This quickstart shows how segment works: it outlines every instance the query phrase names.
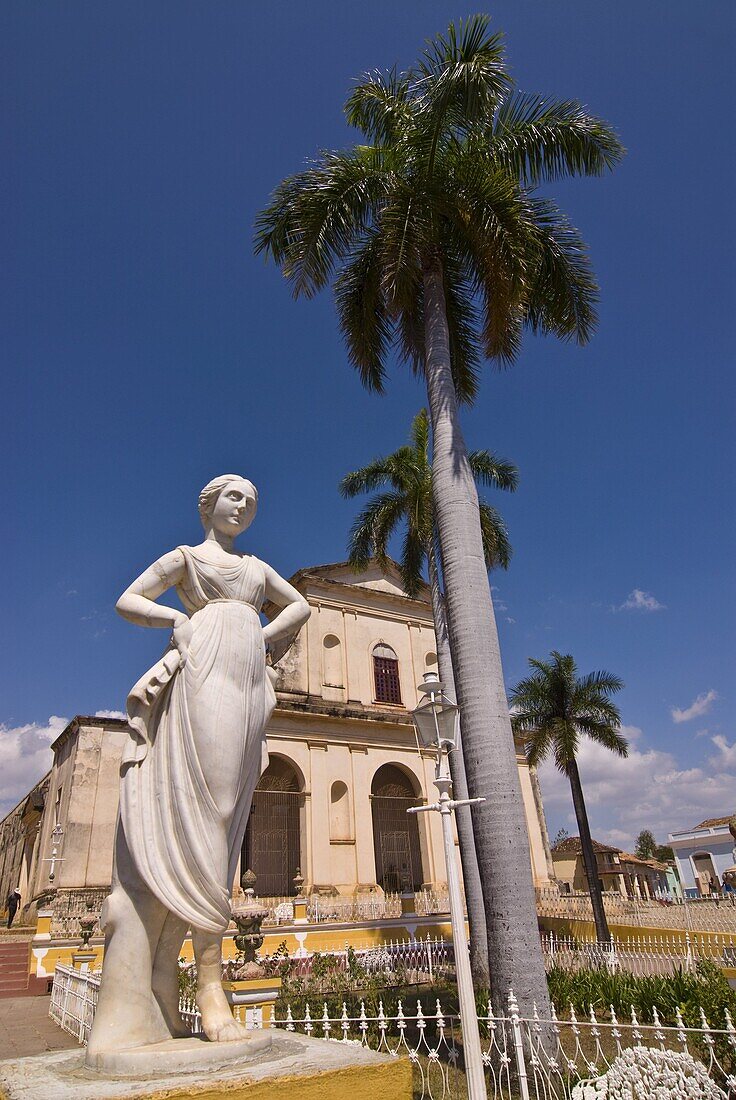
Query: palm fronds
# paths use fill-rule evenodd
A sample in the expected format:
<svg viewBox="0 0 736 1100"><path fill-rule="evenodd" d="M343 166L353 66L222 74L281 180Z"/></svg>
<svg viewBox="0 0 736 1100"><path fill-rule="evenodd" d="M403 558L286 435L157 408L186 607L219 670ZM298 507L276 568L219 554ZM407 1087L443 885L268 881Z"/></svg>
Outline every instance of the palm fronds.
<svg viewBox="0 0 736 1100"><path fill-rule="evenodd" d="M520 680L510 695L513 729L524 741L528 762L536 766L551 754L558 769L565 773L578 754L581 736L586 736L620 756L628 755L628 742L620 731L621 720L619 711L609 697L623 689L623 681L607 671L596 671L580 677L573 657L552 650L549 660L529 659L532 674Z"/></svg>
<svg viewBox="0 0 736 1100"><path fill-rule="evenodd" d="M282 181L256 220L255 249L278 262L295 295L311 297L333 280L341 328L351 361L367 389L383 390L391 351L419 372L424 364L424 272L431 257L442 265L453 377L461 400L474 400L483 356L505 366L517 358L525 328L585 343L595 327L597 288L583 240L551 201L534 196L538 184L575 175L599 175L615 167L625 152L614 130L576 101L522 94L515 89L505 59L502 34L491 31L489 17L480 14L450 26L428 43L413 69L366 73L354 88L345 105L346 120L360 131L364 142L344 151L322 151L306 169Z"/></svg>
<svg viewBox="0 0 736 1100"><path fill-rule="evenodd" d="M351 498L368 493L375 494L358 515L351 529L349 544L349 559L358 569L364 569L373 556L384 566L388 560L388 542L402 525L404 531L399 566L406 594L416 596L424 583L423 572L434 535L430 454L430 429L427 411L423 408L413 419L410 431L410 443L385 456L379 457L358 470L346 474L340 483L342 497ZM484 500L478 504L485 560L488 569L509 567L512 550L506 526L500 514ZM514 492L518 482L518 471L514 465L484 450L471 452L471 469L479 481L492 487Z"/></svg>

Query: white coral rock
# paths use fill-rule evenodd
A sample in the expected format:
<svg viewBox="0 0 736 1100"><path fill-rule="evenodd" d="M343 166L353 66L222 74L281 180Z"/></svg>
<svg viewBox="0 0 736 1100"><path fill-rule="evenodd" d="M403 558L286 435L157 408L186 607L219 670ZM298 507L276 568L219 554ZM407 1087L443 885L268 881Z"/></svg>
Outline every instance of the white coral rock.
<svg viewBox="0 0 736 1100"><path fill-rule="evenodd" d="M572 1100L723 1100L725 1094L710 1078L705 1067L686 1053L637 1046L627 1050L616 1059L606 1074L598 1078L580 1082L572 1091Z"/></svg>

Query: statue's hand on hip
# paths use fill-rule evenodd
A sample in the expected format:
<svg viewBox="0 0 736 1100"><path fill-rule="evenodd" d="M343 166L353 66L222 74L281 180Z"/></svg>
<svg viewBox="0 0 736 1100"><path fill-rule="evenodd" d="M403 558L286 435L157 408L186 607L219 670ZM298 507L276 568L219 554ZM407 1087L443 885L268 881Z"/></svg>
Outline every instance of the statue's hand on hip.
<svg viewBox="0 0 736 1100"><path fill-rule="evenodd" d="M175 622L172 633L172 639L179 652L181 660L181 668L185 665L193 633L193 627L189 618L183 615Z"/></svg>

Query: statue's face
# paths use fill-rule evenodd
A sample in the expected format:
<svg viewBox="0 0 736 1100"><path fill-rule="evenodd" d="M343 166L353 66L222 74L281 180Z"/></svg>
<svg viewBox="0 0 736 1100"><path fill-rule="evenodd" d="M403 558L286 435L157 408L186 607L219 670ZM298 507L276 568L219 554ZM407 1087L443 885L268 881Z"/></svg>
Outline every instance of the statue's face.
<svg viewBox="0 0 736 1100"><path fill-rule="evenodd" d="M257 502L251 485L244 481L229 482L219 495L209 518L212 527L222 534L233 537L241 533L247 529L255 517L257 509Z"/></svg>

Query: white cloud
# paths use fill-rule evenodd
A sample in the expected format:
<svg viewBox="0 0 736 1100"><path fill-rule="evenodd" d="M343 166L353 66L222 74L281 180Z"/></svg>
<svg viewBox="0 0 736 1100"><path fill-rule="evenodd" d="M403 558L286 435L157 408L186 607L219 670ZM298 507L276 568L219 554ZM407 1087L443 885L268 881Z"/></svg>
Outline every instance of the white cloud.
<svg viewBox="0 0 736 1100"><path fill-rule="evenodd" d="M94 717L105 718L126 719L127 715L123 712L119 710L99 710L95 712Z"/></svg>
<svg viewBox="0 0 736 1100"><path fill-rule="evenodd" d="M717 752L703 760L699 767L682 768L673 754L647 747L641 730L634 727L623 727L623 732L631 740L628 758L620 758L587 739L582 740L578 761L593 835L596 839L630 850L639 832L645 828L651 829L660 843L666 843L667 833L691 827L707 818L726 814L733 811L736 786L736 741L732 744L719 734L710 739ZM548 761L540 769L540 779L550 830L554 833L559 822L564 822L571 832L577 832L568 780Z"/></svg>
<svg viewBox="0 0 736 1100"><path fill-rule="evenodd" d="M711 689L707 692L699 694L691 705L686 709L671 708L671 714L675 723L679 724L701 716L708 712L712 704L718 697L717 691Z"/></svg>
<svg viewBox="0 0 736 1100"><path fill-rule="evenodd" d="M13 727L0 723L0 818L4 817L43 776L50 769L53 758L50 745L68 724L68 719L53 714L46 724L34 723Z"/></svg>
<svg viewBox="0 0 736 1100"><path fill-rule="evenodd" d="M626 599L616 610L653 612L666 609L666 605L662 604L651 594L637 588L635 588Z"/></svg>
<svg viewBox="0 0 736 1100"><path fill-rule="evenodd" d="M714 735L711 739L713 743L719 751L718 755L712 758L715 763L719 764L722 768L736 772L736 739L733 744L729 744L724 736L720 735Z"/></svg>

